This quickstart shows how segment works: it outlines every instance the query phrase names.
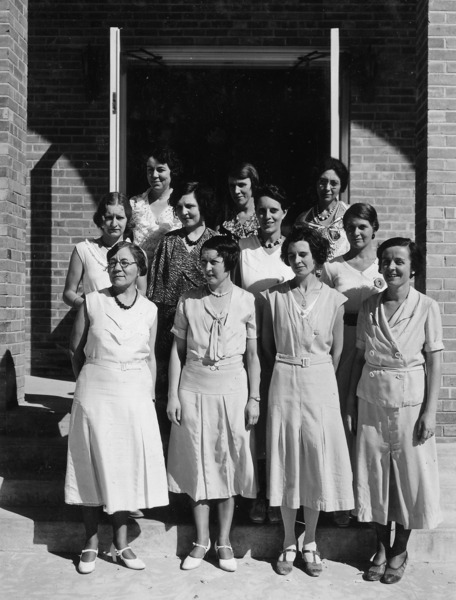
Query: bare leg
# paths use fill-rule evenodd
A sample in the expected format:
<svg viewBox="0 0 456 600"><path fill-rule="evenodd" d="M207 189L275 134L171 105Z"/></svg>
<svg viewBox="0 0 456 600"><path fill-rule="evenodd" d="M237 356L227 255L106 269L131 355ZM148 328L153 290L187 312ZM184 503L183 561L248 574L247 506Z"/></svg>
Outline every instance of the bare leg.
<svg viewBox="0 0 456 600"><path fill-rule="evenodd" d="M408 541L411 533L411 529L405 529L400 523L396 523L395 537L393 545L389 554L390 554L388 562L391 567L395 569L399 568L403 563L406 557Z"/></svg>
<svg viewBox="0 0 456 600"><path fill-rule="evenodd" d="M388 522L387 525L382 525L378 523L375 523L375 527L377 536L377 546L376 553L373 558L372 563L377 566L382 564L386 561L390 548L391 522Z"/></svg>
<svg viewBox="0 0 456 600"><path fill-rule="evenodd" d="M86 540L84 545L84 549L92 549L96 550L98 547L98 530L100 507L94 507L82 506L82 512L86 535ZM92 562L95 556L92 552L88 552L81 555L81 562Z"/></svg>
<svg viewBox="0 0 456 600"><path fill-rule="evenodd" d="M204 500L196 502L192 501L192 507L197 533L196 543L200 544L205 547L207 547L210 538L209 523L210 506L208 500ZM190 553L190 556L196 558L203 558L205 554L205 550L199 546L195 546Z"/></svg>
<svg viewBox="0 0 456 600"><path fill-rule="evenodd" d="M127 529L128 511L119 511L112 514L111 518L113 530L113 543L117 550L122 550L128 546L127 535ZM122 555L125 559L135 559L136 556L131 549L127 549Z"/></svg>
<svg viewBox="0 0 456 600"><path fill-rule="evenodd" d="M229 498L217 501L218 516L219 522L219 530L218 541L217 543L219 546L230 545L230 533L233 517L235 504L234 497ZM224 559L228 559L232 558L232 553L229 549L223 548L219 552L219 558Z"/></svg>

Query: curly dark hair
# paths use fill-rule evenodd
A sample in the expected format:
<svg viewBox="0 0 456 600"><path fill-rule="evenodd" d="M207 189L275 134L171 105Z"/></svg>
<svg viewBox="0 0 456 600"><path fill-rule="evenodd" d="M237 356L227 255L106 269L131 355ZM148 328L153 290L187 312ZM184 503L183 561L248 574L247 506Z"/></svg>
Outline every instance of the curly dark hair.
<svg viewBox="0 0 456 600"><path fill-rule="evenodd" d="M395 237L386 240L377 248L377 255L379 266L379 271L382 272L382 256L385 250L391 247L397 246L402 247L408 247L411 263L411 277L415 276L419 276L424 272L425 264L425 257L423 252L419 245L417 244L409 238L399 237Z"/></svg>
<svg viewBox="0 0 456 600"><path fill-rule="evenodd" d="M97 227L101 228L103 224L103 219L105 215L107 206L113 206L118 205L123 207L127 221L127 224L123 235L124 239L128 238L133 239L133 234L134 224L132 221L132 209L129 201L126 195L120 192L109 192L102 197L93 216L93 221Z"/></svg>
<svg viewBox="0 0 456 600"><path fill-rule="evenodd" d="M318 265L324 264L327 260L330 248L329 241L320 234L318 230L307 225L301 225L297 226L294 226L284 241L281 250L281 260L289 267L288 252L290 244L295 243L300 241L304 241L308 243L314 262Z"/></svg>
<svg viewBox="0 0 456 600"><path fill-rule="evenodd" d="M347 225L350 218L357 218L367 220L373 228L374 232L378 231L379 227L379 223L377 213L374 207L367 203L356 203L349 206L349 207L343 216L343 223L345 230L347 227Z"/></svg>
<svg viewBox="0 0 456 600"><path fill-rule="evenodd" d="M267 197L272 199L278 202L283 210L287 210L289 208L290 204L285 192L282 188L273 184L267 184L262 185L254 191L254 195L255 207L261 197Z"/></svg>
<svg viewBox="0 0 456 600"><path fill-rule="evenodd" d="M340 180L341 186L340 191L341 193L345 191L347 187L349 178L349 172L347 168L343 162L338 159L329 156L324 158L315 166L314 170L314 174L315 184L319 180L321 176L325 171L332 170L336 173Z"/></svg>
<svg viewBox="0 0 456 600"><path fill-rule="evenodd" d="M235 268L238 262L240 253L240 248L237 242L230 236L217 235L212 237L204 242L201 248L201 255L204 250L214 250L224 259L225 272L230 271Z"/></svg>
<svg viewBox="0 0 456 600"><path fill-rule="evenodd" d="M183 171L183 166L180 159L173 149L167 146L153 146L143 155L146 163L150 157L154 158L159 163L164 165L165 164L169 167L172 179L180 176Z"/></svg>
<svg viewBox="0 0 456 600"><path fill-rule="evenodd" d="M199 210L205 221L211 220L215 212L216 208L215 194L213 188L204 183L198 182L179 181L175 184L173 184L173 190L169 199L170 206L175 210L179 201L184 195L193 194L198 204Z"/></svg>
<svg viewBox="0 0 456 600"><path fill-rule="evenodd" d="M116 256L119 251L123 248L128 248L136 262L138 267L139 275L143 276L147 274L147 259L145 254L143 250L137 245L130 242L125 241L121 241L113 246L107 253L107 262L109 263L110 259Z"/></svg>

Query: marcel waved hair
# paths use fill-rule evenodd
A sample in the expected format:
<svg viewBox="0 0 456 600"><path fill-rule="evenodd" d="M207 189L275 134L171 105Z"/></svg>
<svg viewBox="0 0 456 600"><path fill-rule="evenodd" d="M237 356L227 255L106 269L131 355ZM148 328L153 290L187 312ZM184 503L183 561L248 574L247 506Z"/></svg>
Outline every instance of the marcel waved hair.
<svg viewBox="0 0 456 600"><path fill-rule="evenodd" d="M204 250L215 250L223 259L225 267L225 271L230 271L235 268L239 260L240 250L238 243L230 236L217 235L206 240L201 247L201 255Z"/></svg>

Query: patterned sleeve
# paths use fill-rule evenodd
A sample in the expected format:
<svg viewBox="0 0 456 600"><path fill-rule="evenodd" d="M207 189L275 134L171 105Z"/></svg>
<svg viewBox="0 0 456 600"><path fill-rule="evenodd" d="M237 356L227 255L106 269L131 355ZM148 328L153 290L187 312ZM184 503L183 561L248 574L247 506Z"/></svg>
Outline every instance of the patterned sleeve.
<svg viewBox="0 0 456 600"><path fill-rule="evenodd" d="M362 305L360 310L358 314L356 334L356 348L361 350L365 350L366 345L365 336L366 333L367 315L368 310L367 305L367 300Z"/></svg>
<svg viewBox="0 0 456 600"><path fill-rule="evenodd" d="M441 317L438 304L433 300L431 300L427 314L427 317L425 323L425 337L424 352L432 352L439 351L444 349L442 338L443 338Z"/></svg>
<svg viewBox="0 0 456 600"><path fill-rule="evenodd" d="M170 331L177 337L181 339L187 339L188 321L185 309L185 296L182 296L179 300L176 311L173 326Z"/></svg>

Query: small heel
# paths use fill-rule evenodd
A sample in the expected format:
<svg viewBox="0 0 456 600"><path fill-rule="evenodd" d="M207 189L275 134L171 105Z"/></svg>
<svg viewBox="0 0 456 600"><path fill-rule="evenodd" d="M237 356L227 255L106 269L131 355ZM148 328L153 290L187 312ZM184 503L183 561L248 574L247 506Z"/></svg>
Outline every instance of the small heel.
<svg viewBox="0 0 456 600"><path fill-rule="evenodd" d="M135 570L141 570L145 569L145 565L143 561L139 558L131 559L126 559L122 554L125 550L132 549L128 546L120 550L117 550L113 543L110 549L111 556L114 563L122 564L127 568Z"/></svg>

